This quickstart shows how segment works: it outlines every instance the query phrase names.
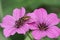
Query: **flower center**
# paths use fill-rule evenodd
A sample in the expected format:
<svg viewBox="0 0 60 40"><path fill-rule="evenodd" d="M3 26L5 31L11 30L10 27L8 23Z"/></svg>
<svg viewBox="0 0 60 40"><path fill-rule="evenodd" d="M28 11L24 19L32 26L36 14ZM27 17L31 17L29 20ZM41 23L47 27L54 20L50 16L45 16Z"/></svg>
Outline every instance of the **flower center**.
<svg viewBox="0 0 60 40"><path fill-rule="evenodd" d="M48 28L49 27L45 24L43 23L38 25L39 30L44 31L46 31Z"/></svg>
<svg viewBox="0 0 60 40"><path fill-rule="evenodd" d="M24 23L29 20L30 16L25 16L21 18L18 18L20 19L15 22L15 27L18 28L21 26L23 26Z"/></svg>

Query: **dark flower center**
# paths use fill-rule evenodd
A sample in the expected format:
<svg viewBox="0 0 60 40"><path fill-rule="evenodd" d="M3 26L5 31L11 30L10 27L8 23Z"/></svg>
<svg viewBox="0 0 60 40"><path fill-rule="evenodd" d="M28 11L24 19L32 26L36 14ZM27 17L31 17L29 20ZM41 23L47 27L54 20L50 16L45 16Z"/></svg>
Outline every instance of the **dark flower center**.
<svg viewBox="0 0 60 40"><path fill-rule="evenodd" d="M30 16L25 16L21 18L18 18L20 19L15 22L15 27L18 28L21 26L23 26L24 23L29 20Z"/></svg>
<svg viewBox="0 0 60 40"><path fill-rule="evenodd" d="M48 28L48 26L44 23L38 25L39 30L44 31L46 31Z"/></svg>

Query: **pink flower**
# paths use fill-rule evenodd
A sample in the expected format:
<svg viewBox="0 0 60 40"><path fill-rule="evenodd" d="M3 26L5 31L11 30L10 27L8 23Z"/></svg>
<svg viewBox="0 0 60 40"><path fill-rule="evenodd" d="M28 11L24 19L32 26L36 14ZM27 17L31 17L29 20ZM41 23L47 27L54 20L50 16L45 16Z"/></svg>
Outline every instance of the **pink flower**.
<svg viewBox="0 0 60 40"><path fill-rule="evenodd" d="M41 39L37 39L35 40L39 40Z"/></svg>
<svg viewBox="0 0 60 40"><path fill-rule="evenodd" d="M5 37L10 37L8 36L13 35L17 32L19 34L25 34L28 30L29 32L29 26L30 25L26 24L34 21L34 19L33 21L34 17L31 17L35 15L28 13L30 14L25 14L25 8L21 7L23 8L19 9L17 8L13 10L13 16L9 15L6 15L3 19L1 25L3 29L4 27L3 32L3 33ZM33 18L33 19L32 20L32 18Z"/></svg>
<svg viewBox="0 0 60 40"><path fill-rule="evenodd" d="M35 39L40 39L46 36L48 36L50 38L57 38L59 35L59 28L56 26L59 22L59 20L56 14L54 13L47 14L47 11L45 9L42 8L34 10L34 12L32 12L36 15L36 19L34 20L37 20L34 25L32 25L30 29L32 30L32 35L34 38ZM31 24L30 23L30 25L31 25Z"/></svg>

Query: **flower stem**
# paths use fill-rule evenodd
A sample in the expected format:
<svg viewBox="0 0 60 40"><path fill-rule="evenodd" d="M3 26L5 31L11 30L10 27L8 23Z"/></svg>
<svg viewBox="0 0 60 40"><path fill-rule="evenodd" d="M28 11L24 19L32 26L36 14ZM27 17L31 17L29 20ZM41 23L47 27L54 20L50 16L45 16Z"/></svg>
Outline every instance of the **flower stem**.
<svg viewBox="0 0 60 40"><path fill-rule="evenodd" d="M30 33L26 33L26 35L31 39L29 40L33 40L29 34Z"/></svg>

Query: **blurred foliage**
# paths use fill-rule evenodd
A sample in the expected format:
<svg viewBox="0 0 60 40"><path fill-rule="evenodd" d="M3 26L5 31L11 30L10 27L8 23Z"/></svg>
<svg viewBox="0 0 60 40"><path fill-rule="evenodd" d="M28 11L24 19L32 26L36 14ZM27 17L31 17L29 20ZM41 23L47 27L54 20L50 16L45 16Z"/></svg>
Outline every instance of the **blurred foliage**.
<svg viewBox="0 0 60 40"><path fill-rule="evenodd" d="M56 13L60 18L60 0L0 0L0 22L3 16L4 18L4 16L9 14L12 15L13 9L16 8L25 7L27 11L28 12L32 12L34 9L42 7L46 9L48 12L49 13L53 12ZM4 32L2 30L4 29L0 28L0 40L24 40L25 39L26 40L30 40L28 36L24 37L26 36L17 34L13 36L9 37L11 38L6 38L4 37L2 32ZM52 40L54 39L52 39L45 37L47 38L41 39L44 40ZM59 38L55 39L54 40L60 40L60 36ZM59 27L60 25L60 24L58 25ZM21 38L22 38L23 39L21 39Z"/></svg>
<svg viewBox="0 0 60 40"><path fill-rule="evenodd" d="M0 40L12 40L10 38L6 38L4 37L2 28L0 28Z"/></svg>
<svg viewBox="0 0 60 40"><path fill-rule="evenodd" d="M2 16L2 11L1 0L0 1L0 21L1 23L1 19L3 15Z"/></svg>
<svg viewBox="0 0 60 40"><path fill-rule="evenodd" d="M10 36L11 40L24 40L25 38L25 36L21 34L16 34L18 33L14 34L16 35Z"/></svg>

